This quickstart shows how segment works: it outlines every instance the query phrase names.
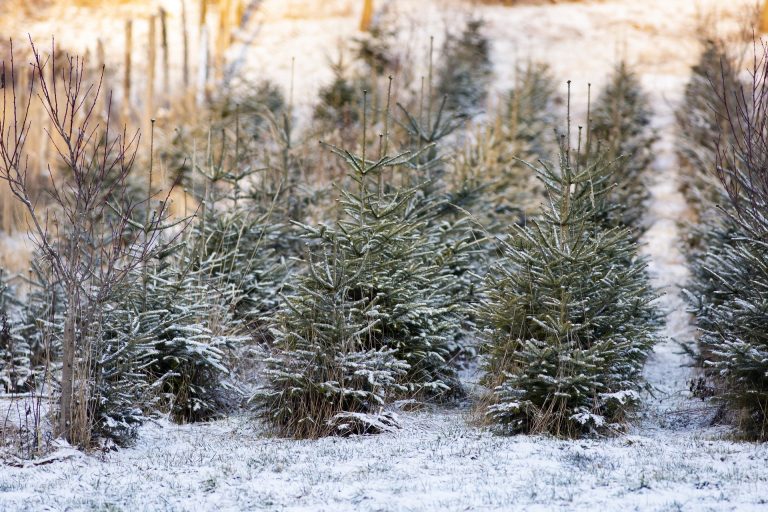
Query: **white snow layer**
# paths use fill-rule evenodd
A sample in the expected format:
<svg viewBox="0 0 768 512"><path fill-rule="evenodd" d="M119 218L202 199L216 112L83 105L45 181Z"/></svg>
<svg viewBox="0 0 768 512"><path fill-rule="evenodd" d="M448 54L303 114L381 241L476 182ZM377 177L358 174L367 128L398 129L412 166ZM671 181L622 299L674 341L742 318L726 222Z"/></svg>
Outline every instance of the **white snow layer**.
<svg viewBox="0 0 768 512"><path fill-rule="evenodd" d="M657 346L645 374L655 392L645 396L640 416L628 435L611 439L568 441L533 436L500 437L469 424L466 411L452 409L402 413L403 430L375 436L299 441L271 438L260 425L241 416L207 424L179 426L164 422L145 425L135 447L101 455L87 455L65 449L38 465L10 465L0 468L0 510L279 510L283 511L624 510L768 510L768 446L728 441L728 431L708 426L712 411L688 395L689 363L677 343L692 343L694 332L679 292L688 275L678 244L678 222L686 216L686 204L677 190L672 117L696 53L696 14L717 8L720 27L730 31L750 0L620 0L526 7L470 7L454 2L391 0L403 20L426 42L430 34L440 35L443 25L463 12L477 12L488 21L497 76L496 89L502 91L512 83L515 59L532 57L549 63L558 78L574 80L575 95L585 91L587 80L599 86L612 65L622 57L635 66L650 91L657 114L655 125L660 134L645 246L655 284L666 293L661 302L667 313L666 342ZM328 17L303 18L297 1L290 1L292 15L280 17L280 0L269 0L245 52L242 72L289 84L291 57L296 57L296 98L307 97L330 76L324 56L333 55L338 40L355 34L358 8L342 9L336 1Z"/></svg>

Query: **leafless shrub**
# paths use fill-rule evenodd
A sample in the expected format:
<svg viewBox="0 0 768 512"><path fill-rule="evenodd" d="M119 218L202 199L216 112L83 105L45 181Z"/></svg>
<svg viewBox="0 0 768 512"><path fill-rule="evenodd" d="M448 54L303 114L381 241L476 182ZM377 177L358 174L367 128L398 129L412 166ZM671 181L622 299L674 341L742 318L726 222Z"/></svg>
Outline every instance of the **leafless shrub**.
<svg viewBox="0 0 768 512"><path fill-rule="evenodd" d="M716 145L716 173L727 194L732 207L732 216L746 232L758 239L764 239L768 232L768 135L768 43L756 43L748 82L738 87L735 92L729 93L724 86L727 79L725 71L721 72L720 83L712 86L718 93L718 99L723 121Z"/></svg>
<svg viewBox="0 0 768 512"><path fill-rule="evenodd" d="M115 131L111 114L111 95L107 101L107 118L101 125L96 114L103 81L89 83L86 78L85 60L76 56L67 56L66 65L60 67L54 43L49 55L44 55L30 39L31 57L27 95L21 95L15 80L3 88L2 111L0 118L0 176L16 200L23 205L29 220L30 235L64 289L66 311L62 341L62 371L57 434L82 447L90 443L92 418L89 413L88 381L94 340L100 335L99 322L105 307L128 277L168 243L162 241L169 195L162 199L152 212L150 197L136 200L128 191L128 178L135 162L140 136L138 131L129 134L127 128ZM51 125L46 134L54 148L54 158L48 164L50 206L42 206L32 197L29 158L26 147L30 134L39 128L29 116L33 100L41 104ZM13 79L19 71L11 47L9 72ZM146 217L135 214L142 205L147 211Z"/></svg>

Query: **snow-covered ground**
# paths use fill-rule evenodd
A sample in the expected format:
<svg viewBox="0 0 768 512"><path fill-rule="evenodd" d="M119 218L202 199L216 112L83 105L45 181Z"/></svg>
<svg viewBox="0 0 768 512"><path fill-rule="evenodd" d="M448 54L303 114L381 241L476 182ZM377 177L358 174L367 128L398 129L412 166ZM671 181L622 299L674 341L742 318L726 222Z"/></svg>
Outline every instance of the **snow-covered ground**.
<svg viewBox="0 0 768 512"><path fill-rule="evenodd" d="M767 480L768 447L715 440L708 431L639 433L608 440L565 441L526 436L502 437L468 426L463 412L454 409L405 414L405 429L394 434L353 438L329 438L317 441L296 441L266 438L258 427L240 418L199 426L148 425L137 447L101 457L67 451L68 459L34 468L3 468L0 472L0 510L184 510L377 511L600 510L691 510L764 510L768 507Z"/></svg>
<svg viewBox="0 0 768 512"><path fill-rule="evenodd" d="M558 78L574 80L576 95L591 81L598 86L619 57L635 65L652 97L659 136L645 249L656 285L666 293L661 302L667 313L666 342L659 345L647 366L646 377L653 387L628 435L609 439L570 441L528 436L500 437L469 423L469 409L454 408L402 413L403 430L379 436L298 441L271 438L259 424L242 415L204 425L147 424L134 448L90 456L65 448L45 464L0 467L0 510L276 510L287 511L622 510L768 510L768 446L730 441L727 429L709 426L712 411L688 394L689 362L677 343L692 343L694 333L679 292L688 275L678 244L678 222L687 215L686 203L677 190L672 116L696 53L696 14L717 7L716 21L729 31L751 0L618 0L528 7L468 7L457 2L391 0L405 24L426 38L461 13L475 11L488 21L497 76L496 90L504 90L511 82L515 59L533 57L548 62ZM250 28L259 34L244 40L242 72L269 77L284 85L290 81L291 57L295 57L296 97L307 97L330 76L324 56L333 55L338 39L354 35L358 12L335 5L329 16L317 19L281 14L276 0L265 2L265 15Z"/></svg>

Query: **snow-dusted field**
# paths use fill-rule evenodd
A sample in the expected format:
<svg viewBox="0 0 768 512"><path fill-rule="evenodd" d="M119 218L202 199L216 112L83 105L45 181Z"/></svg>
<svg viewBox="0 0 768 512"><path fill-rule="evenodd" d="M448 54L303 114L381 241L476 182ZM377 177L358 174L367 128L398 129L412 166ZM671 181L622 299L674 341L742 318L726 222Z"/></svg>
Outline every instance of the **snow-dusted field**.
<svg viewBox="0 0 768 512"><path fill-rule="evenodd" d="M493 39L498 91L509 85L515 58L531 56L550 62L557 77L574 80L577 92L589 80L598 84L620 56L635 64L651 94L657 113L655 124L660 133L645 248L656 284L667 293L661 302L668 312L667 342L658 346L645 374L653 388L627 435L609 439L569 441L527 436L499 437L468 422L469 406L401 413L404 429L380 436L299 441L270 438L259 424L242 415L204 425L147 424L135 447L116 452L89 455L63 448L54 462L26 467L0 466L0 510L280 510L291 511L626 510L768 510L768 446L731 441L728 430L709 426L713 410L688 395L689 363L677 343L691 343L694 335L679 292L688 274L678 248L678 222L686 217L686 205L677 190L671 115L696 55L695 13L717 6L723 27L732 27L748 0L610 0L592 3L516 8L473 8L489 20L489 33ZM243 73L273 73L278 83L287 83L291 56L296 56L297 96L306 96L330 76L322 57L333 53L337 38L354 35L356 8L345 15L343 9L323 19L265 17L254 29L260 31L244 50ZM438 30L444 20L470 9L449 2L450 8L438 8L439 1L395 1L403 16L418 16L421 35ZM275 60L272 68L262 66L268 57Z"/></svg>
<svg viewBox="0 0 768 512"><path fill-rule="evenodd" d="M348 511L615 510L765 510L768 505L768 447L720 441L712 430L651 430L608 440L561 441L537 437L502 437L468 426L463 412L454 409L404 415L406 427L399 433L362 438L330 438L317 441L295 441L266 438L259 428L240 418L199 426L147 425L137 447L102 457L75 454L67 460L48 465L22 469L4 467L0 473L0 510L219 510Z"/></svg>

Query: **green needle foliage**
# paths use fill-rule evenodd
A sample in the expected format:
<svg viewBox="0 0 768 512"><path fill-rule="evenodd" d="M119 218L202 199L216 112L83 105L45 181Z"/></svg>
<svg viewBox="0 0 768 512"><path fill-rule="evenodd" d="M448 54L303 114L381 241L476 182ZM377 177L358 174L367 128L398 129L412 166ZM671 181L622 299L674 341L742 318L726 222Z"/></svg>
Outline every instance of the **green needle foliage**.
<svg viewBox="0 0 768 512"><path fill-rule="evenodd" d="M734 141L723 107L721 99L725 95L729 101L736 101L735 95L739 89L738 64L727 51L725 42L716 38L705 38L701 43L703 48L698 61L691 70L690 78L685 90L683 101L676 113L677 135L678 142L677 146L681 172L681 189L698 217L711 216L713 206L722 202L723 198L722 189L716 177L711 171L714 167L717 157L718 133L722 139L719 143L724 147ZM698 237L693 232L689 245L697 245ZM710 220L702 218L704 222Z"/></svg>
<svg viewBox="0 0 768 512"><path fill-rule="evenodd" d="M324 238L321 246L313 249L318 257L307 256L309 262L308 273L297 277L274 326L275 349L267 362L268 389L258 395L263 416L280 434L300 438L310 438L333 434L362 433L375 433L395 426L394 419L383 415L380 410L393 392L405 390L398 384L410 367L395 357L393 349L375 345L370 339L378 321L375 303L352 296L362 270L346 260L338 242L332 236Z"/></svg>
<svg viewBox="0 0 768 512"><path fill-rule="evenodd" d="M455 112L459 112L469 115L476 113L484 108L492 73L492 66L490 58L490 44L487 38L483 33L484 23L481 19L469 19L459 36L447 33L442 52L442 57L437 72L436 92L438 97L448 97L447 110Z"/></svg>
<svg viewBox="0 0 768 512"><path fill-rule="evenodd" d="M503 100L499 113L491 126L479 129L473 139L453 160L452 186L458 199L469 197L473 202L464 200L459 203L467 208L489 233L496 235L506 232L508 224L524 222L526 217L534 213L543 196L541 184L524 161L536 161L557 146L552 129L554 102L554 81L547 66L528 61L517 69L515 85Z"/></svg>
<svg viewBox="0 0 768 512"><path fill-rule="evenodd" d="M25 391L33 386L34 374L31 362L32 353L28 342L23 335L23 325L19 313L21 305L16 296L16 292L6 278L4 270L0 267L0 389L8 393L17 393Z"/></svg>
<svg viewBox="0 0 768 512"><path fill-rule="evenodd" d="M732 91L720 88L711 92L718 100L712 107L724 116L716 131L711 134L710 147L714 148L714 161L709 169L719 181L709 190L700 190L709 194L717 194L722 200L718 208L705 211L699 228L703 247L691 252L693 276L688 295L701 335L699 339L700 357L709 386L704 389L723 405L721 417L736 425L741 435L751 439L768 440L768 338L764 332L768 319L768 214L768 178L765 172L765 163L768 159L768 138L764 128L768 120L763 101L768 93L768 48L762 46L755 57L750 74L752 79L744 86ZM721 76L728 76L729 62L723 60Z"/></svg>
<svg viewBox="0 0 768 512"><path fill-rule="evenodd" d="M627 228L605 226L598 218L611 191L609 184L613 179L613 167L600 158L581 167L564 140L560 149L559 170L545 164L535 169L546 190L547 201L540 214L523 227L512 225L509 240L500 242L502 256L487 277L485 302L479 312L488 330L485 384L492 389L491 403L487 411L488 417L512 433L545 433L571 437L593 432L618 429L626 414L637 401L642 384L641 371L648 354L658 337L658 314L653 304L656 297L650 285L645 261L637 255L637 246Z"/></svg>
<svg viewBox="0 0 768 512"><path fill-rule="evenodd" d="M652 146L657 140L650 126L652 114L648 100L637 77L625 63L621 62L614 70L607 85L598 98L591 113L591 134L603 148L606 158L615 161L614 177L616 184L609 194L609 201L618 207L610 215L609 222L615 225L623 225L631 228L638 237L644 229L643 222L646 201L650 195L647 183L647 173L653 160Z"/></svg>
<svg viewBox="0 0 768 512"><path fill-rule="evenodd" d="M422 198L419 187L395 186L388 173L399 170L406 172L432 149L431 144L418 152L367 159L364 146L361 157L332 146L327 147L349 165L352 187L339 189L340 219L332 226L304 227L305 235L318 258L307 258L309 272L289 283L291 291L272 328L275 339L273 355L267 361L269 369L267 387L257 395L264 417L283 434L304 438L337 433L382 431L392 427L392 418L377 411L390 398L404 395L438 399L462 391L456 374L449 361L450 347L461 326L461 313L455 288L455 275L448 271L460 249L454 244L429 241L445 240L438 223L431 223L433 203Z"/></svg>

